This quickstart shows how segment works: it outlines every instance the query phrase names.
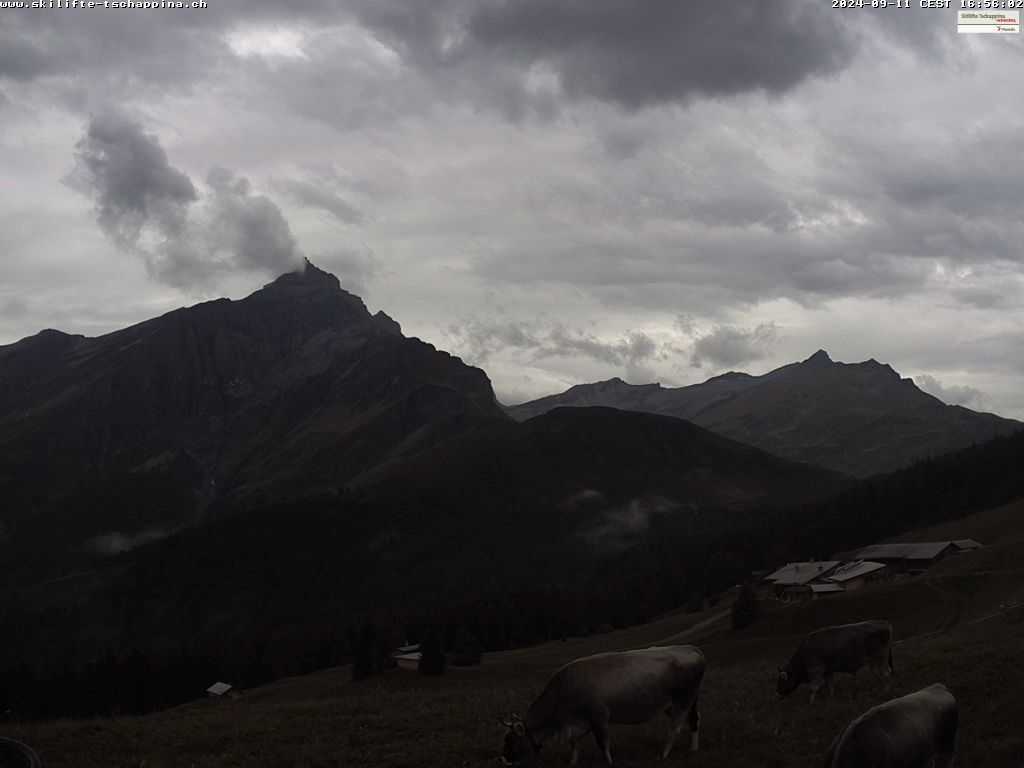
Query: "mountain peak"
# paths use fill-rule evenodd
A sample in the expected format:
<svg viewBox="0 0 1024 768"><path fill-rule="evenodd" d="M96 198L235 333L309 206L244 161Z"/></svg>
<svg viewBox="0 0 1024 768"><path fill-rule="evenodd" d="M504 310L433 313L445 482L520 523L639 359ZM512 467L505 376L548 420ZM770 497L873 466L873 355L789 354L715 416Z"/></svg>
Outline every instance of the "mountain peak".
<svg viewBox="0 0 1024 768"><path fill-rule="evenodd" d="M317 267L305 258L304 263L295 271L283 274L266 287L283 287L298 286L321 287L340 291L340 282L336 276Z"/></svg>
<svg viewBox="0 0 1024 768"><path fill-rule="evenodd" d="M317 267L307 259L297 270L282 275L245 299L258 305L280 305L294 308L298 304L308 309L315 306L332 313L332 316L357 317L369 320L371 316L361 298L343 289L338 278L334 275Z"/></svg>
<svg viewBox="0 0 1024 768"><path fill-rule="evenodd" d="M824 349L819 349L810 357L805 360L804 364L820 365L829 364L833 362L828 353Z"/></svg>

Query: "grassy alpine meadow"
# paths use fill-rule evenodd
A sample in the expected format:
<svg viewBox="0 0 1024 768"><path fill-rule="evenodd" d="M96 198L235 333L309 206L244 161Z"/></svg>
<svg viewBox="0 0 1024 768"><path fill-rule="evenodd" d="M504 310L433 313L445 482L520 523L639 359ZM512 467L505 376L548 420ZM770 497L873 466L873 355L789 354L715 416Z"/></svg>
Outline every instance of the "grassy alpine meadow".
<svg viewBox="0 0 1024 768"><path fill-rule="evenodd" d="M280 681L227 701L206 700L142 717L4 724L2 734L30 743L40 754L45 768L206 768L234 766L257 768L334 768L498 765L504 729L497 720L512 710L523 713L553 671L567 661L597 652L679 642L699 644L708 658L709 670L701 697L701 750L690 754L685 730L667 764L708 768L819 766L833 739L847 723L877 703L942 681L958 700L961 715L956 765L966 768L1024 768L1024 612L1012 605L1024 600L1024 504L1017 503L905 539L927 540L947 531L980 539L987 547L937 565L925 575L794 606L770 605L754 625L740 632L730 630L727 604L695 614L675 613L643 626L591 637L486 655L479 668L451 668L438 678L399 669L353 684L348 666ZM887 618L895 625L895 679L890 683L873 679L866 670L856 676L836 675L836 697L811 704L806 685L783 701L775 696L775 677L804 633L818 627L869 618ZM611 750L617 766L657 766L667 724L662 717L641 726L611 726ZM560 765L568 753L563 746L549 741L534 765ZM588 736L581 751L581 764L599 764L599 751Z"/></svg>

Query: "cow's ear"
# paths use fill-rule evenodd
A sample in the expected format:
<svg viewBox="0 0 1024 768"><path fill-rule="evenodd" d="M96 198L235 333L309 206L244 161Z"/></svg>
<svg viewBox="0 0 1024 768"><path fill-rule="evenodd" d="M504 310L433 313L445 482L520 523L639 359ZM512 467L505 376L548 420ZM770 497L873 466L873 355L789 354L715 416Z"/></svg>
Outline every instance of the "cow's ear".
<svg viewBox="0 0 1024 768"><path fill-rule="evenodd" d="M500 723L507 728L512 728L513 723L511 719L499 718Z"/></svg>
<svg viewBox="0 0 1024 768"><path fill-rule="evenodd" d="M521 737L526 735L526 729L525 724L521 721L516 721L512 726L512 732Z"/></svg>

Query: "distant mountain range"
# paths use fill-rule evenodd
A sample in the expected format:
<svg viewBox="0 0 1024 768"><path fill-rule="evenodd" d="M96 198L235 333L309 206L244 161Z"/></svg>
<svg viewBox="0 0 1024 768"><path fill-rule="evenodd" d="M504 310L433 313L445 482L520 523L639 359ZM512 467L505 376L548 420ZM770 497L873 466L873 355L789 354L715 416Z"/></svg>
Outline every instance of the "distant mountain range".
<svg viewBox="0 0 1024 768"><path fill-rule="evenodd" d="M703 383L679 388L663 388L659 384L631 385L617 379L574 386L564 392L505 409L516 420L525 420L559 407L600 406L665 415L690 421L714 432L790 460L832 469L858 478L892 471L929 457L936 456L1021 429L1023 423L946 404L918 389L910 379L901 378L891 367L872 360L855 364L834 363L825 351L818 351L805 361L787 365L760 376L732 372L717 376Z"/></svg>

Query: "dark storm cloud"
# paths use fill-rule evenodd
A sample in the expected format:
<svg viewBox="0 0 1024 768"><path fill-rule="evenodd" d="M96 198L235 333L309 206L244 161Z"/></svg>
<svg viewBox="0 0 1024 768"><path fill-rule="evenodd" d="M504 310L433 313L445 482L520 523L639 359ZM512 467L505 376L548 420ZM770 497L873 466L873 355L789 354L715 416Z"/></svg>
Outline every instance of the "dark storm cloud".
<svg viewBox="0 0 1024 768"><path fill-rule="evenodd" d="M356 4L359 19L395 49L412 68L480 103L490 102L515 119L530 111L544 115L555 112L561 99L597 99L630 109L686 100L694 96L731 95L760 90L781 94L809 77L832 74L849 64L855 52L854 34L824 4L812 0L778 3L767 0L740 0L716 4L681 3L676 0L514 0L480 3L448 1L428 5L410 0L386 0Z"/></svg>
<svg viewBox="0 0 1024 768"><path fill-rule="evenodd" d="M712 4L683 3L676 0L595 0L586 3L573 0L523 0L485 4L468 20L467 31L475 43L522 65L544 62L557 74L563 89L569 96L597 98L632 108L685 99L693 95L731 95L760 89L775 93L785 91L810 76L833 73L849 63L854 48L832 11L820 2L791 2L783 4L766 0L741 0Z"/></svg>
<svg viewBox="0 0 1024 768"><path fill-rule="evenodd" d="M95 194L98 220L105 233L123 247L135 246L145 226L155 226L168 237L174 237L182 229L188 205L196 200L196 193L191 181L186 175L170 166L165 152L153 135L144 133L140 124L118 114L109 113L93 117L84 136L75 146L77 166L71 177L72 184Z"/></svg>
<svg viewBox="0 0 1024 768"><path fill-rule="evenodd" d="M210 193L200 198L188 176L170 166L165 152L154 135L145 133L141 124L113 112L93 117L84 138L76 144L76 167L68 177L71 184L95 198L98 222L106 234L119 246L142 257L151 273L165 283L179 287L198 287L220 275L244 270L277 273L293 270L301 261L292 233L280 210L269 198L253 194L249 182L220 167L212 168L205 179Z"/></svg>
<svg viewBox="0 0 1024 768"><path fill-rule="evenodd" d="M27 80L53 75L77 77L99 72L101 81L124 84L150 84L187 89L217 74L235 58L225 38L225 32L260 26L288 26L320 31L344 28L356 19L403 59L406 77L417 74L432 82L442 97L495 105L510 113L555 111L561 98L601 100L630 108L684 100L696 95L729 95L759 90L780 94L809 77L834 73L847 65L855 52L854 35L823 2L795 0L783 4L762 0L740 0L718 5L681 3L674 0L522 0L480 3L463 0L352 0L341 5L319 2L246 4L244 14L225 3L210 3L208 9L137 12L113 11L47 11L9 15L0 31L0 77ZM281 96L303 101L318 77L307 67L306 80L294 79L294 91ZM337 57L320 58L314 69L324 72L337 67Z"/></svg>
<svg viewBox="0 0 1024 768"><path fill-rule="evenodd" d="M709 366L718 369L727 369L746 364L769 357L777 337L777 328L774 323L760 325L753 329L722 326L715 329L710 333L699 337L694 340L691 364L695 367Z"/></svg>
<svg viewBox="0 0 1024 768"><path fill-rule="evenodd" d="M739 0L718 6L661 0L598 0L589 4L567 0L476 3L464 0L423 3L412 0L352 0L347 3L246 4L244 15L222 3L211 3L209 9L154 12L45 12L19 15L0 29L0 77L23 82L48 78L58 99L82 112L104 101L137 99L149 93L187 93L217 84L231 100L267 103L346 128L380 124L403 114L423 113L439 104L465 104L498 111L514 121L529 115L551 118L573 101L595 100L630 109L686 101L695 96L725 96L757 91L779 94L808 78L836 73L852 60L856 47L854 31L814 0L793 0L782 5L764 0ZM246 56L231 47L232 34L276 30L297 32L303 54L284 60L256 47ZM394 62L375 59L373 44L390 54Z"/></svg>

